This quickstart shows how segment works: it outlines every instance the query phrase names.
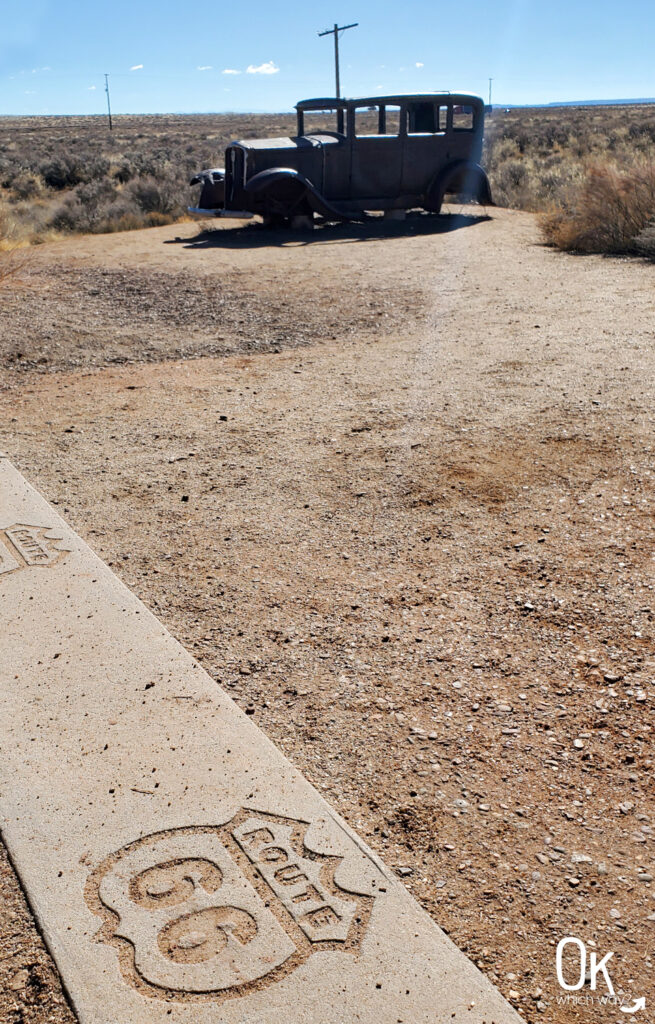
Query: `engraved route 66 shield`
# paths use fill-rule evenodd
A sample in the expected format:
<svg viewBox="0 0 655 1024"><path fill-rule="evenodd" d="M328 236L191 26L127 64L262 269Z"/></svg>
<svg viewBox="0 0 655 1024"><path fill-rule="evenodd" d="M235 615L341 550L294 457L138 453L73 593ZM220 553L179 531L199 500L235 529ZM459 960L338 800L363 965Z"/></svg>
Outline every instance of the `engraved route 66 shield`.
<svg viewBox="0 0 655 1024"><path fill-rule="evenodd" d="M116 947L123 978L144 994L187 1000L236 996L284 977L318 949L337 949L356 954L363 938L373 898L341 889L333 879L342 857L318 854L306 848L303 840L309 823L261 812L242 810L224 826L182 828L143 837L107 858L91 876L85 893L91 909L105 919L97 938Z"/></svg>

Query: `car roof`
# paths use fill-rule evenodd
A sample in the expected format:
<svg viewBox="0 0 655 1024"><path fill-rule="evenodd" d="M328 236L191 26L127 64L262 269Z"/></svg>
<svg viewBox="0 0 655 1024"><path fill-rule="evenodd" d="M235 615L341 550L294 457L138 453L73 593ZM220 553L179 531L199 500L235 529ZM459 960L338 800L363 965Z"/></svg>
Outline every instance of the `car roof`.
<svg viewBox="0 0 655 1024"><path fill-rule="evenodd" d="M343 98L327 97L307 99L300 101L296 104L296 111L335 109L345 109L351 106L357 106L400 105L406 101L421 102L429 102L439 99L449 102L458 104L483 105L481 98L472 94L441 91L434 92L411 94L400 94L381 96L350 98Z"/></svg>

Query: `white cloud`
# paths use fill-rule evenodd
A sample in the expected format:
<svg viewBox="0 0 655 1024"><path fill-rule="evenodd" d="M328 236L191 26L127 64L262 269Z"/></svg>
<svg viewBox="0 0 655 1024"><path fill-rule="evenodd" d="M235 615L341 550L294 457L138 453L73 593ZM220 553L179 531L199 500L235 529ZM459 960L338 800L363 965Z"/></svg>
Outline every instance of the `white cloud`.
<svg viewBox="0 0 655 1024"><path fill-rule="evenodd" d="M88 86L88 91L95 91L97 87L95 86L97 85L93 85L89 87Z"/></svg>
<svg viewBox="0 0 655 1024"><path fill-rule="evenodd" d="M278 73L280 69L273 61L267 61L258 66L250 65L246 68L248 74L264 74L268 75Z"/></svg>
<svg viewBox="0 0 655 1024"><path fill-rule="evenodd" d="M25 95L34 95L36 94L36 90L25 90Z"/></svg>
<svg viewBox="0 0 655 1024"><path fill-rule="evenodd" d="M416 62L415 65L415 67L419 69L424 67L424 63L422 62Z"/></svg>
<svg viewBox="0 0 655 1024"><path fill-rule="evenodd" d="M142 64L138 64L130 67L130 71L134 71L143 69L144 65Z"/></svg>
<svg viewBox="0 0 655 1024"><path fill-rule="evenodd" d="M204 71L211 70L213 66L209 65L204 65L206 66L198 66L197 69L199 71Z"/></svg>
<svg viewBox="0 0 655 1024"><path fill-rule="evenodd" d="M240 70L229 68L227 68L222 71L223 74L228 75L238 75L242 73Z"/></svg>

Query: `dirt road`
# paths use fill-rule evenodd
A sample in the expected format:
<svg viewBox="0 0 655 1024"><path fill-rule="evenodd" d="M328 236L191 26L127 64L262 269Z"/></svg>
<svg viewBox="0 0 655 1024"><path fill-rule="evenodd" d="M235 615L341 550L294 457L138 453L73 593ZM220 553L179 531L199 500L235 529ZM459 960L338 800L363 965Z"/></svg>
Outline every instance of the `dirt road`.
<svg viewBox="0 0 655 1024"><path fill-rule="evenodd" d="M29 272L0 293L1 448L394 868L423 905L530 1021L604 1023L625 1018L616 1005L565 1001L555 977L555 948L562 936L578 936L601 957L612 950L610 974L617 993L655 1000L651 951L655 920L653 792L653 381L655 377L655 290L652 264L558 255L542 247L531 216L495 210L493 219L422 219L386 228L326 228L304 239L233 228L205 235L192 225L64 242L37 249ZM71 1020L11 872L5 862L0 917L0 1020L37 1022Z"/></svg>

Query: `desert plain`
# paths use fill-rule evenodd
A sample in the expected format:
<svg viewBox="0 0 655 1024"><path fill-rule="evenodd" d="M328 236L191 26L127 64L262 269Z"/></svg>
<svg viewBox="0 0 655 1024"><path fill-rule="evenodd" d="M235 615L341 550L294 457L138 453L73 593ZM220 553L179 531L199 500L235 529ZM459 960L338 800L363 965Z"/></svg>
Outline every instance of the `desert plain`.
<svg viewBox="0 0 655 1024"><path fill-rule="evenodd" d="M242 224L191 223L47 241L0 288L0 448L397 873L417 899L529 1022L619 1022L619 1005L567 1000L555 977L555 946L564 935L578 936L601 956L612 950L612 981L628 1002L655 999L651 943L655 921L653 793L653 399L655 323L653 264L641 259L569 255L546 248L530 213L456 206L435 217L411 214L403 224L324 226L305 236ZM74 1020L11 864L3 855L0 870L0 1019L14 1024L62 1024Z"/></svg>

